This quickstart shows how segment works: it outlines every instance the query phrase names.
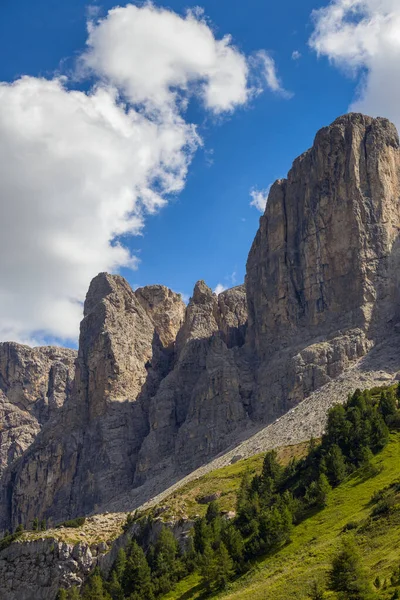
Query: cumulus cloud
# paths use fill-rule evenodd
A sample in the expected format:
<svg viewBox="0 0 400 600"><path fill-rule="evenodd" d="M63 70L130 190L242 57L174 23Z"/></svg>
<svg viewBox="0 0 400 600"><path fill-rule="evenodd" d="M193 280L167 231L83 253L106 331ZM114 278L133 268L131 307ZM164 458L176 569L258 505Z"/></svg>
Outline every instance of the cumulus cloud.
<svg viewBox="0 0 400 600"><path fill-rule="evenodd" d="M350 109L367 113L376 116L386 116L400 126L400 84L399 71L400 49L400 5L398 0L333 0L329 5L313 12L315 27L309 42L312 48L321 56L327 56L332 63L359 78L358 94Z"/></svg>
<svg viewBox="0 0 400 600"><path fill-rule="evenodd" d="M76 91L67 91L61 80L49 80L25 77L12 84L0 84L0 194L2 209L0 248L3 259L0 263L0 338L24 339L36 332L43 331L62 339L75 338L81 314L81 302L91 278L102 269L114 271L123 266L135 267L137 261L121 243L122 235L141 233L145 214L154 212L165 203L163 194L178 191L183 187L189 161L197 142L195 129L178 117L165 123L154 122L132 108L127 109L119 103L114 90L100 87L89 94ZM159 193L153 191L155 182Z"/></svg>
<svg viewBox="0 0 400 600"><path fill-rule="evenodd" d="M217 296L218 295L223 292L227 289L227 287L220 283L218 283L214 290L214 292Z"/></svg>
<svg viewBox="0 0 400 600"><path fill-rule="evenodd" d="M131 5L112 9L105 18L89 24L88 47L81 60L82 66L122 89L131 102L146 104L164 110L182 100L182 92L199 95L207 108L216 113L233 110L236 106L246 104L251 90L247 84L249 67L245 56L234 47L230 35L217 40L200 11L189 11L185 18L149 3L141 7Z"/></svg>
<svg viewBox="0 0 400 600"><path fill-rule="evenodd" d="M182 190L193 153L202 142L195 126L184 119L184 110L190 98L195 98L212 114L228 113L247 102L253 93L249 80L250 60L234 47L229 36L218 40L198 9L182 17L149 3L140 8L132 5L113 9L101 20L93 7L90 11L87 47L78 61L80 77L89 77L93 87L87 92L72 89L73 83L65 78L50 79L23 77L12 83L0 82L0 253L0 338L21 341L76 340L83 301L90 279L100 271L117 271L121 266L135 268L138 262L125 245L127 236L141 234L146 216L156 212L166 204L169 196Z"/></svg>
<svg viewBox="0 0 400 600"><path fill-rule="evenodd" d="M296 61L300 59L302 55L301 54L298 50L294 50L292 53L291 58Z"/></svg>
<svg viewBox="0 0 400 600"><path fill-rule="evenodd" d="M269 193L271 185L265 189L261 190L254 188L250 191L250 195L252 199L249 205L254 207L262 213L264 213L266 206Z"/></svg>

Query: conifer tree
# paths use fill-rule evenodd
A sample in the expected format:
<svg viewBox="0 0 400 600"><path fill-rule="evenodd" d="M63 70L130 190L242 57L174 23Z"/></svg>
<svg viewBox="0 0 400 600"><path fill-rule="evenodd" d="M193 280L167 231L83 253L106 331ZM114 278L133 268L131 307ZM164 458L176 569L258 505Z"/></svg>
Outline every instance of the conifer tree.
<svg viewBox="0 0 400 600"><path fill-rule="evenodd" d="M83 600L111 600L111 597L105 589L102 577L99 570L95 569L93 573L89 578L84 588L82 596Z"/></svg>
<svg viewBox="0 0 400 600"><path fill-rule="evenodd" d="M242 536L237 528L233 524L229 524L225 529L223 533L223 541L229 553L236 566L240 569L243 567L244 547L244 541Z"/></svg>
<svg viewBox="0 0 400 600"><path fill-rule="evenodd" d="M109 583L107 585L107 589L112 599L113 600L124 600L124 594L122 586L115 570L113 570Z"/></svg>
<svg viewBox="0 0 400 600"><path fill-rule="evenodd" d="M331 590L341 593L343 597L349 600L370 600L374 598L374 594L371 586L361 565L361 559L357 547L352 539L347 538L343 541L342 546L338 554L334 557L331 570L329 576L329 586Z"/></svg>
<svg viewBox="0 0 400 600"><path fill-rule="evenodd" d="M206 516L206 520L208 524L211 524L216 518L220 516L220 511L219 506L217 501L214 501L210 502L207 508Z"/></svg>
<svg viewBox="0 0 400 600"><path fill-rule="evenodd" d="M337 444L333 444L330 449L326 457L327 470L327 474L329 479L333 486L339 485L344 479L347 473L347 469L344 457L342 452L340 448Z"/></svg>
<svg viewBox="0 0 400 600"><path fill-rule="evenodd" d="M229 581L233 573L233 562L230 556L226 547L222 541L218 548L215 552L214 559L213 572L214 584L217 589L224 589Z"/></svg>
<svg viewBox="0 0 400 600"><path fill-rule="evenodd" d="M113 572L115 572L117 579L121 582L122 581L124 572L126 567L127 559L126 553L124 549L125 548L120 548L117 554L117 556L115 560L113 568Z"/></svg>
<svg viewBox="0 0 400 600"><path fill-rule="evenodd" d="M386 392L382 392L380 398L378 408L380 412L385 420L389 417L395 414L397 410L397 404L396 399L394 395L391 391Z"/></svg>
<svg viewBox="0 0 400 600"><path fill-rule="evenodd" d="M151 571L143 550L138 544L136 540L133 540L130 545L122 583L125 595L129 597L131 594L135 593L142 594L144 598L151 600L153 597L153 588L151 578Z"/></svg>

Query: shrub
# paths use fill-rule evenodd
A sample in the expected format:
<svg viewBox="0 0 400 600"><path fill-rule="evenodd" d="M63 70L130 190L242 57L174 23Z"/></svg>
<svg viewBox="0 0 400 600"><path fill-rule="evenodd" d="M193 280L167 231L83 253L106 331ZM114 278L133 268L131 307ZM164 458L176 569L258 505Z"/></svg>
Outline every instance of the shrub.
<svg viewBox="0 0 400 600"><path fill-rule="evenodd" d="M67 528L78 528L84 525L86 518L84 517L79 517L69 520L65 521L61 523L56 526L58 528L64 527Z"/></svg>

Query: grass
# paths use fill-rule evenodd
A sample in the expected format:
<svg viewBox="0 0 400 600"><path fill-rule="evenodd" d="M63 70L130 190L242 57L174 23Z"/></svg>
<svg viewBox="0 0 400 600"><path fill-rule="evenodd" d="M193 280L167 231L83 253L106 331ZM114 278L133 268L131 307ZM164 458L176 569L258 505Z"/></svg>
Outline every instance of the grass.
<svg viewBox="0 0 400 600"><path fill-rule="evenodd" d="M371 519L371 497L374 493L398 480L400 475L400 433L391 434L391 441L384 450L372 460L377 474L369 478L361 473L352 476L337 488L331 492L327 508L318 512L294 528L291 541L287 546L257 562L250 572L234 581L225 592L216 594L212 597L233 600L269 600L306 599L313 579L324 579L330 566L331 560L344 535L354 535L362 553L364 563L371 575L371 582L378 576L389 581L393 570L400 565L400 511L394 511L390 516ZM202 592L197 573L180 582L176 588L166 596L164 600L194 600L202 597ZM342 531L349 522L360 524L348 534ZM394 588L379 593L379 599L389 598ZM235 477L240 480L240 463L236 463ZM219 481L218 471L206 476ZM254 457L253 469L259 468L258 458ZM242 461L242 468L246 466L246 461Z"/></svg>
<svg viewBox="0 0 400 600"><path fill-rule="evenodd" d="M196 480L190 482L172 494L164 500L164 511L161 515L164 521L174 518L191 518L204 515L208 505L199 503L197 499L219 493L218 503L222 511L233 511L236 504L236 496L244 471L247 470L253 475L260 472L265 452L248 458L209 473ZM277 450L279 460L284 466L294 457L301 458L307 453L308 441L296 445L283 447ZM149 510L149 512L156 512L158 508Z"/></svg>

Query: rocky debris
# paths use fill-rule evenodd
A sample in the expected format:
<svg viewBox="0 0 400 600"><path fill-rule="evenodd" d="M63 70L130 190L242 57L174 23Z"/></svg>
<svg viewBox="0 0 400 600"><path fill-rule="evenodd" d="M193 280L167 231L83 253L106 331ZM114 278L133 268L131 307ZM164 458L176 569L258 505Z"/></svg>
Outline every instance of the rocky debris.
<svg viewBox="0 0 400 600"><path fill-rule="evenodd" d="M197 503L202 504L208 504L214 501L217 501L221 496L221 492L217 492L209 495L196 498Z"/></svg>
<svg viewBox="0 0 400 600"><path fill-rule="evenodd" d="M350 113L317 133L313 147L295 160L287 178L274 184L248 259L246 283L217 295L200 280L186 309L178 295L162 286L151 286L133 291L122 277L102 273L92 281L86 298L75 376L68 400L56 412L50 428L45 426L28 449L4 473L0 521L4 527L42 517L55 521L105 510L131 510L201 465L212 465L216 456L232 457L303 439L322 430L328 405L340 394L360 383L363 388L378 380L391 381L394 375L388 353L379 355L378 347L386 339L397 362L399 310L400 152L397 131L388 121ZM275 421L262 435L243 442L263 426ZM8 421L17 423L19 416L11 412Z"/></svg>

